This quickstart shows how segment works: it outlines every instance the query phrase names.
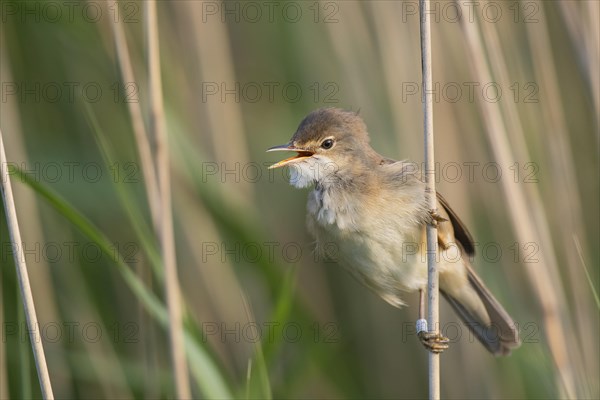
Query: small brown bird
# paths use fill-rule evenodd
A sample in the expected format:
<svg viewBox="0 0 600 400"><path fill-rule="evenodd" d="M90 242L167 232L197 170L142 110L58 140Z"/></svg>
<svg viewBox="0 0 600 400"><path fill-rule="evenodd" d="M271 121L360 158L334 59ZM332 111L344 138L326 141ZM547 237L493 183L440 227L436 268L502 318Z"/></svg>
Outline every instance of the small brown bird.
<svg viewBox="0 0 600 400"><path fill-rule="evenodd" d="M383 157L371 148L365 123L356 113L334 108L323 108L313 112L303 119L289 143L271 148L267 151L295 151L297 155L274 164L270 168L289 166L291 170L290 183L298 189L315 185L308 198L307 217L308 230L315 237L318 252L339 262L349 270L353 276L393 306L400 307L405 304L402 299L404 292L423 291L427 283L425 226L433 220L425 196L425 185L415 164ZM468 260L474 253L474 244L470 234L442 196L437 194L440 205L438 231L439 255L438 267L441 292L470 330L493 355L505 355L520 344L516 324L475 273ZM418 337L430 351L440 352L448 347L446 338L425 332Z"/></svg>

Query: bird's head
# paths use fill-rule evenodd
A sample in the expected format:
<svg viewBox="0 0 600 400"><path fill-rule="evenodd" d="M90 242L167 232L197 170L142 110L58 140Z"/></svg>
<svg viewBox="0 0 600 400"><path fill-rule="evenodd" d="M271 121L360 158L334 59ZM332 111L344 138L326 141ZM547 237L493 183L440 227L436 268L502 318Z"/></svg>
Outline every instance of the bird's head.
<svg viewBox="0 0 600 400"><path fill-rule="evenodd" d="M306 187L315 182L323 184L342 179L347 175L352 176L354 172L367 167L372 157L373 151L369 145L369 138L365 123L356 113L336 108L323 108L314 111L304 118L290 141L286 144L272 147L266 151L295 151L296 155L274 164L268 168L279 168L287 165L291 167L290 183L297 187Z"/></svg>

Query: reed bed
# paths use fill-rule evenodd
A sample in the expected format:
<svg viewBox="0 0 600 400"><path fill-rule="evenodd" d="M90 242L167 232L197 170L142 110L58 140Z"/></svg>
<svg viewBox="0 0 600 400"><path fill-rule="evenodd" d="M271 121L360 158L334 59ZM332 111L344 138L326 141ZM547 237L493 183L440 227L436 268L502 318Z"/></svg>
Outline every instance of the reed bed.
<svg viewBox="0 0 600 400"><path fill-rule="evenodd" d="M0 121L30 279L50 379L55 398L109 397L114 398L427 398L427 357L414 333L418 296L407 296L408 309L394 310L354 281L337 265L315 258L304 224L306 193L287 186L286 175L266 170L273 158L263 150L289 140L302 116L317 107L334 106L359 110L369 128L373 148L389 157L422 162L422 116L418 2L365 1L292 2L273 6L251 2L85 2L69 12L62 3L3 3L0 54L2 90ZM473 265L519 324L523 345L507 358L492 358L461 327L449 307L441 302L441 331L454 340L441 358L441 398L598 398L600 366L598 303L600 238L598 23L598 2L518 1L488 2L472 7L460 2L432 2L432 40L437 189L451 202L479 243ZM0 398L42 397L20 299L6 214L0 218L1 288Z"/></svg>

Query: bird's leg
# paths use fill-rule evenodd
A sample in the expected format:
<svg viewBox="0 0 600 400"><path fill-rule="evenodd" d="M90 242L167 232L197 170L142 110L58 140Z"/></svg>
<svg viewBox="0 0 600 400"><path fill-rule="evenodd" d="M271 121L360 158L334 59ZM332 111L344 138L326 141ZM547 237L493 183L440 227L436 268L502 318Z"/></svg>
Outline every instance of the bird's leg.
<svg viewBox="0 0 600 400"><path fill-rule="evenodd" d="M419 319L425 319L425 292L423 289L419 289Z"/></svg>
<svg viewBox="0 0 600 400"><path fill-rule="evenodd" d="M438 223L448 221L448 220L440 215L435 209L431 209L429 212L431 217L431 224L437 228L438 224Z"/></svg>
<svg viewBox="0 0 600 400"><path fill-rule="evenodd" d="M435 331L428 331L427 325L427 321L425 318L425 292L423 289L419 289L419 294L420 298L419 305L419 319L417 322L417 336L426 349L437 354L441 353L450 346L448 344L449 339L443 336L439 333Z"/></svg>

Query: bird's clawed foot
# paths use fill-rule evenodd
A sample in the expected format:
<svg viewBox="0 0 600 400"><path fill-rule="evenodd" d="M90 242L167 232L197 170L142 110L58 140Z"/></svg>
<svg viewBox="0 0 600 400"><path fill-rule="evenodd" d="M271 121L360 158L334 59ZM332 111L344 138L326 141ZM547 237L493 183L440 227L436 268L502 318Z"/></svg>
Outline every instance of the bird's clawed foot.
<svg viewBox="0 0 600 400"><path fill-rule="evenodd" d="M449 348L449 339L436 332L421 331L418 334L419 339L426 349L433 353L438 354Z"/></svg>
<svg viewBox="0 0 600 400"><path fill-rule="evenodd" d="M429 211L432 221L431 219L431 224L436 227L438 226L438 223L448 221L447 219L443 217L435 210L431 210Z"/></svg>

